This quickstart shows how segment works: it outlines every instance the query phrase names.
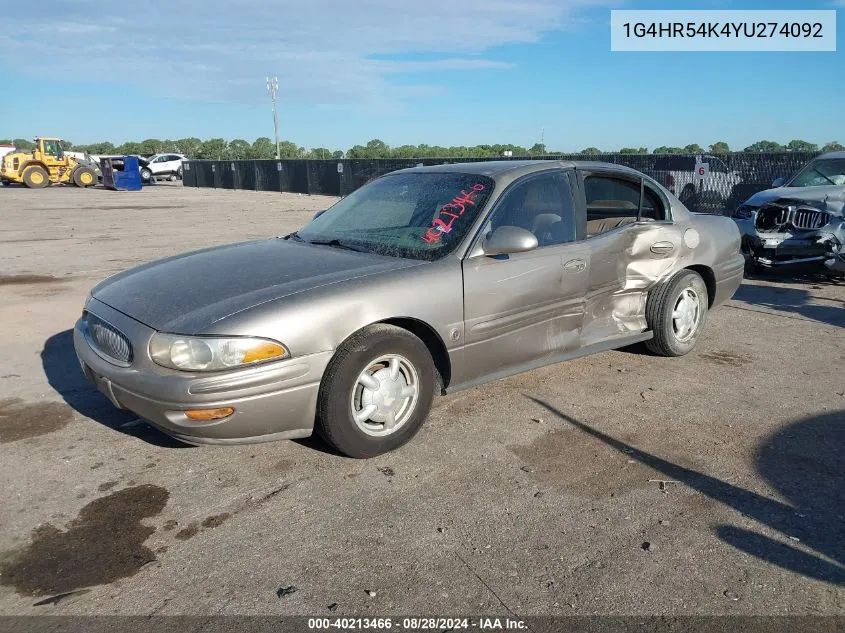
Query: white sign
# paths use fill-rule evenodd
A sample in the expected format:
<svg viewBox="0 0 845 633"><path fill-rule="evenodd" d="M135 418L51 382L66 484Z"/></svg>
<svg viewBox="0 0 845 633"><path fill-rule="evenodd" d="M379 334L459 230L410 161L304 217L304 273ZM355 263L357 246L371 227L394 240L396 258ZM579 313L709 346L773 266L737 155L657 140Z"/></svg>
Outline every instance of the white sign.
<svg viewBox="0 0 845 633"><path fill-rule="evenodd" d="M837 18L835 8L824 10L626 10L611 10L611 51L837 51L836 38ZM842 6L841 2L828 2L823 4Z"/></svg>
<svg viewBox="0 0 845 633"><path fill-rule="evenodd" d="M337 173L342 174L343 172L343 164L339 162L337 164Z"/></svg>
<svg viewBox="0 0 845 633"><path fill-rule="evenodd" d="M695 164L695 170L694 179L698 181L702 181L708 178L709 174L709 163L700 162Z"/></svg>

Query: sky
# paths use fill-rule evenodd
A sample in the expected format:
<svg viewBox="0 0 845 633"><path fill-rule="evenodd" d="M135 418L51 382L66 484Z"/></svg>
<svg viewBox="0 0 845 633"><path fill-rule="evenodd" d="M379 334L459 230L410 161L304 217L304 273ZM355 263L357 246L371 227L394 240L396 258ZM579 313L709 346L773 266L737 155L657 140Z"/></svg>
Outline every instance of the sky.
<svg viewBox="0 0 845 633"><path fill-rule="evenodd" d="M589 146L601 148L707 145L721 139L737 149L762 139L845 143L845 46L840 35L837 52L610 52L610 9L837 9L837 31L845 34L845 0L424 0L148 0L144 2L103 2L99 0L44 0L4 3L0 29L0 139L55 135L78 143L193 137L273 138L273 119L264 77L278 75L280 137L307 148L345 149L377 137L392 146L405 144L456 145L507 143L529 146L541 139L551 151L577 151Z"/></svg>

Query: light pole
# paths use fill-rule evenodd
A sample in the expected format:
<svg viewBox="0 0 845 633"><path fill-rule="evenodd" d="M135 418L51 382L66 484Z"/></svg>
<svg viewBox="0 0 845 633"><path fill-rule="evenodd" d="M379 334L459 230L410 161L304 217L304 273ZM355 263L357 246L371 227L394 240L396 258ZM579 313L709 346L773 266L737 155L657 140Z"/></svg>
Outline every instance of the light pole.
<svg viewBox="0 0 845 633"><path fill-rule="evenodd" d="M268 76L266 80L267 89L271 97L274 122L274 128L276 148L276 159L280 159L280 146L278 128L278 119L276 101L277 101L278 85L278 77L274 76L272 78Z"/></svg>

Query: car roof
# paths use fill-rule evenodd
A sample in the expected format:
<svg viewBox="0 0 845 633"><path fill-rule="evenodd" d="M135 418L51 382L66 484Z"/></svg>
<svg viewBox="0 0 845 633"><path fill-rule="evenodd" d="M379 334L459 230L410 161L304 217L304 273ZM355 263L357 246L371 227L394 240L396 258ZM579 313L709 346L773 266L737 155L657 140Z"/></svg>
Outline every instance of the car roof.
<svg viewBox="0 0 845 633"><path fill-rule="evenodd" d="M484 161L447 164L415 167L399 170L391 173L461 173L487 176L499 181L510 181L527 174L552 169L581 169L585 170L610 168L620 173L626 173L631 175L642 176L640 172L626 166L600 161L539 160L507 160L505 161Z"/></svg>
<svg viewBox="0 0 845 633"><path fill-rule="evenodd" d="M845 159L845 151L836 151L832 152L828 152L820 155L815 159Z"/></svg>

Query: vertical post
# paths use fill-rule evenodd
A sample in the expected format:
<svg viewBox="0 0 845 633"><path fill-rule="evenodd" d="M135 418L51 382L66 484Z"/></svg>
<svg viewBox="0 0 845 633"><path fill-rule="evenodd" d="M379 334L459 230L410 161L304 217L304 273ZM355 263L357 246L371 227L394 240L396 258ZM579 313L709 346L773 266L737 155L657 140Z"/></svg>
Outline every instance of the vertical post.
<svg viewBox="0 0 845 633"><path fill-rule="evenodd" d="M274 131L276 147L276 160L279 160L280 156L280 145L278 127L277 102L278 84L278 76L271 77L267 76L266 83L268 91L271 97L274 123Z"/></svg>

